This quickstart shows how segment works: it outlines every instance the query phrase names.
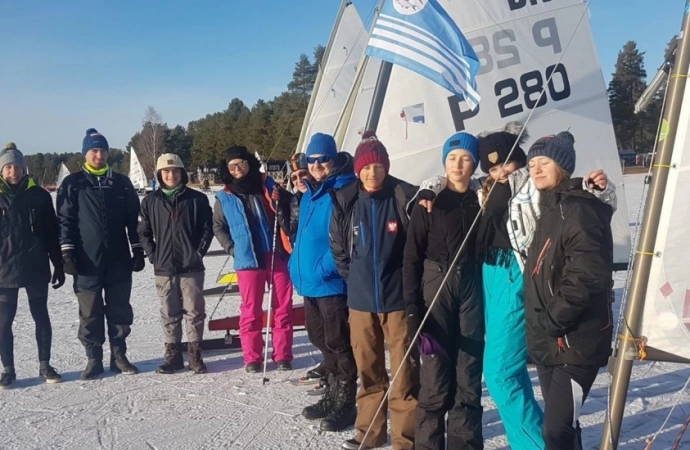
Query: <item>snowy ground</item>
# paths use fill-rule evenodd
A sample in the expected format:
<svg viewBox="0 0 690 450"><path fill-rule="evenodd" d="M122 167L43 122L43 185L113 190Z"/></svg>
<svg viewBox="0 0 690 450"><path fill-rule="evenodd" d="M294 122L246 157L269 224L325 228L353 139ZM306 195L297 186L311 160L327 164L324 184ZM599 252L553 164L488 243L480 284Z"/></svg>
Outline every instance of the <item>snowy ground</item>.
<svg viewBox="0 0 690 450"><path fill-rule="evenodd" d="M135 322L129 342L130 356L143 372L136 376L106 376L98 381L79 381L79 373L86 363L83 350L77 338L78 316L76 300L68 285L50 295L50 309L54 331L53 364L64 375L65 383L47 386L36 377L38 371L32 321L24 297L20 297L20 306L15 325L16 365L19 379L15 388L0 393L0 449L93 449L97 448L130 449L211 449L232 448L255 449L337 449L343 440L353 436L352 430L337 434L319 432L317 423L305 421L300 414L302 407L315 399L304 394L305 388L292 386L287 380L298 376L317 362L316 352L303 332L296 335L294 373L277 373L270 364L269 383L262 387L261 375L245 375L240 353L206 354L210 374L194 376L188 372L172 375L158 375L154 373L163 353L162 335L158 317L159 301L155 294L151 265L135 276L132 300L135 311ZM690 368L682 365L645 363L636 365L628 399L621 448L642 450L646 438L660 427L690 373ZM585 405L583 418L585 449L598 449L607 403L608 374L601 372ZM487 449L507 449L503 427L491 398L485 390L484 430ZM669 449L690 409L690 393L685 392L665 430L656 441L653 449ZM642 187L643 175L632 175L625 178L631 222L636 218ZM207 287L212 287L225 257L207 257ZM238 314L237 297L222 302L215 317ZM531 371L536 394L540 397L535 371ZM207 307L209 315L218 299L210 298ZM625 274L619 273L617 283L620 289Z"/></svg>

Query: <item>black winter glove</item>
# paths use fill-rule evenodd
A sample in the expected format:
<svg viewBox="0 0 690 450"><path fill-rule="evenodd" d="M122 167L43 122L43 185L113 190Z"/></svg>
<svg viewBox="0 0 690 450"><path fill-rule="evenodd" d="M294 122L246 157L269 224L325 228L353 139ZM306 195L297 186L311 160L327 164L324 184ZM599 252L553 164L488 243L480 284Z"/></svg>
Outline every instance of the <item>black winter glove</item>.
<svg viewBox="0 0 690 450"><path fill-rule="evenodd" d="M133 272L139 272L143 270L145 266L145 254L142 248L137 247L132 250L133 255L132 260L132 268Z"/></svg>
<svg viewBox="0 0 690 450"><path fill-rule="evenodd" d="M291 194L286 190L280 186L276 184L273 189L271 197L273 198L271 199L280 203L284 203L290 200L291 196Z"/></svg>
<svg viewBox="0 0 690 450"><path fill-rule="evenodd" d="M422 323L423 315L419 314L418 312L414 312L407 315L407 333L408 341L407 339L408 346L412 344L414 338L417 332L420 328Z"/></svg>
<svg viewBox="0 0 690 450"><path fill-rule="evenodd" d="M57 289L64 285L66 278L64 269L62 264L58 264L54 269L51 282L53 289Z"/></svg>
<svg viewBox="0 0 690 450"><path fill-rule="evenodd" d="M73 276L77 275L76 261L73 254L73 250L65 250L62 252L63 268L63 272Z"/></svg>

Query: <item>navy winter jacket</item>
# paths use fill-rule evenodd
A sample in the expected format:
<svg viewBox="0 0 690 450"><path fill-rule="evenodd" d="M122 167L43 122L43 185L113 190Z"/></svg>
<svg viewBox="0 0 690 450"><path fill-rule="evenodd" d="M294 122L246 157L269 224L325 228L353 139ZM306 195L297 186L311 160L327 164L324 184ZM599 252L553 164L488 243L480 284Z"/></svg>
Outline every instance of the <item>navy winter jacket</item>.
<svg viewBox="0 0 690 450"><path fill-rule="evenodd" d="M83 170L67 176L58 190L57 199L57 207L60 226L60 243L62 251L73 250L78 273L77 282L78 288L88 290L100 290L103 286L104 281L111 282L131 277L132 267L130 248L141 247L137 231L140 202L132 183L128 177L108 169L105 175L97 176Z"/></svg>
<svg viewBox="0 0 690 450"><path fill-rule="evenodd" d="M363 190L361 181L354 182L334 194L335 199L330 227L330 247L340 273L347 283L348 293L348 307L360 311L376 313L386 313L405 310L402 286L402 263L409 219L406 212L406 206L416 193L417 187L388 175L381 190L371 194Z"/></svg>

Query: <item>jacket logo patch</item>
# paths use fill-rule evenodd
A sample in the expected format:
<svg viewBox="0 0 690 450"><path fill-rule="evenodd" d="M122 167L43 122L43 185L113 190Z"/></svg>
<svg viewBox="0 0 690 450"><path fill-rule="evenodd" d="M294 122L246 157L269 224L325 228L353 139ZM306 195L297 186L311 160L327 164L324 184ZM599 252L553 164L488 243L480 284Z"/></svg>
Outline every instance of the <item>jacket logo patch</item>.
<svg viewBox="0 0 690 450"><path fill-rule="evenodd" d="M493 152L488 155L488 160L492 163L496 163L498 159L498 154L497 152Z"/></svg>
<svg viewBox="0 0 690 450"><path fill-rule="evenodd" d="M353 234L355 237L359 236L359 226L354 226L353 229Z"/></svg>
<svg viewBox="0 0 690 450"><path fill-rule="evenodd" d="M396 220L392 220L387 222L387 231L390 233L397 233L398 229L398 224Z"/></svg>
<svg viewBox="0 0 690 450"><path fill-rule="evenodd" d="M142 222L142 216L138 216L138 222Z"/></svg>

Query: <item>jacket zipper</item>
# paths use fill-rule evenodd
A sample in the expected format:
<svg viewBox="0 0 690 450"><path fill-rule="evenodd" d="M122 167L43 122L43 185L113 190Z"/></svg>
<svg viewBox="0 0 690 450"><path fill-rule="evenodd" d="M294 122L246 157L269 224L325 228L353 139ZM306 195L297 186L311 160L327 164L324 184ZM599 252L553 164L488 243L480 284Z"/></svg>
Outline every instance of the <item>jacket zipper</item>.
<svg viewBox="0 0 690 450"><path fill-rule="evenodd" d="M375 300L376 310L379 314L381 310L380 306L379 285L379 281L378 277L379 273L378 265L377 242L375 229L376 231L378 229L377 224L376 207L375 200L371 198L372 216L372 238L374 270L374 284Z"/></svg>
<svg viewBox="0 0 690 450"><path fill-rule="evenodd" d="M98 182L99 191L101 202L101 216L102 226L103 226L102 230L104 234L104 238L103 241L106 248L108 248L107 231L106 205L104 195L102 188L101 177L94 175Z"/></svg>

